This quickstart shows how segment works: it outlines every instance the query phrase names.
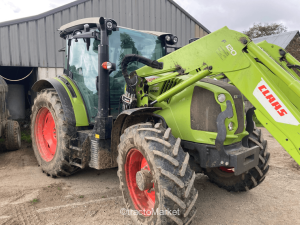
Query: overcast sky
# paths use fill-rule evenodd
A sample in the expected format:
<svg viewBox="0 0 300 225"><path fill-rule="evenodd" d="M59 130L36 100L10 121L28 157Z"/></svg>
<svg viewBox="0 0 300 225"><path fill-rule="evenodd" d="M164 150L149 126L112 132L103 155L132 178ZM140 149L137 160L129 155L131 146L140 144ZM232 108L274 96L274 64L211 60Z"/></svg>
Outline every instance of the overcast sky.
<svg viewBox="0 0 300 225"><path fill-rule="evenodd" d="M286 0L282 1L278 0L253 0L249 1L235 0L175 0L178 4L194 17L207 28L211 31L214 31L225 26L238 31L242 31L250 27L254 22L271 23L273 22L282 23L289 29L287 31L300 30L300 0ZM1 9L0 16L0 22L35 15L52 9L73 1L71 0L0 0L0 5Z"/></svg>

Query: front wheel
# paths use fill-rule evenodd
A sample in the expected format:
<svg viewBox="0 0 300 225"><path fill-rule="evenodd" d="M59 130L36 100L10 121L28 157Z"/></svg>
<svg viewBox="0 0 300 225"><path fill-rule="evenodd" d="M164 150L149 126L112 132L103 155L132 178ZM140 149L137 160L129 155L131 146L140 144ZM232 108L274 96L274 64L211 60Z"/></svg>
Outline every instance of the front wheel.
<svg viewBox="0 0 300 225"><path fill-rule="evenodd" d="M184 152L180 146L180 139L173 138L170 128L164 129L159 122L154 126L150 123L141 123L127 128L121 138L120 144L118 148L119 153L118 158L118 174L125 204L129 214L136 224L189 224L192 220L196 213L195 203L199 194L194 187L195 172L191 170L188 164L189 160L189 154Z"/></svg>
<svg viewBox="0 0 300 225"><path fill-rule="evenodd" d="M270 157L270 153L267 152L267 141L263 139L261 130L255 127L253 132L248 139L248 144L250 148L257 145L260 147L259 160L259 164L255 167L244 173L240 175L236 176L232 168L223 167L213 168L208 168L204 169L204 173L208 176L211 182L228 191L239 192L243 191L247 191L257 186L263 182L269 169L269 165L268 165Z"/></svg>

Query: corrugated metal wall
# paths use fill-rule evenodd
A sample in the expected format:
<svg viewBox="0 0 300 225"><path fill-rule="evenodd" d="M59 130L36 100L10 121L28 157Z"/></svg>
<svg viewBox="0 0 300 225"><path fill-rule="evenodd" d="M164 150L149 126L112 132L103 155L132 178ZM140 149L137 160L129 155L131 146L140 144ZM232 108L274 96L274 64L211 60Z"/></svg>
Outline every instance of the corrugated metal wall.
<svg viewBox="0 0 300 225"><path fill-rule="evenodd" d="M63 67L63 53L57 51L65 46L64 40L60 38L57 29L62 25L78 19L89 17L98 17L102 16L115 19L118 25L135 29L161 31L173 33L178 36L179 40L178 46L182 46L188 43L189 39L195 37L201 37L210 32L193 18L175 3L171 0L88 0L90 1L80 0L69 4L61 10L52 10L53 12L39 19L29 20L25 18L23 22L22 21L0 25L0 66L20 66L43 67Z"/></svg>

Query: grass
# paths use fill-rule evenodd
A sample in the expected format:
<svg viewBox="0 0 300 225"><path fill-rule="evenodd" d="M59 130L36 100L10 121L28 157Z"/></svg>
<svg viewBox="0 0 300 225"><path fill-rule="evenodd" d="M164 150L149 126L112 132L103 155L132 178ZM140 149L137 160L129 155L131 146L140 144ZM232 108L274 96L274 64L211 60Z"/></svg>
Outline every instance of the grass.
<svg viewBox="0 0 300 225"><path fill-rule="evenodd" d="M30 132L30 130L25 130L21 132L21 140L27 142L27 143L31 143L32 142Z"/></svg>
<svg viewBox="0 0 300 225"><path fill-rule="evenodd" d="M22 131L21 134L21 140L27 142L27 143L31 143L32 142L30 132L30 130L24 130L26 131ZM3 144L5 142L4 138L0 138L0 144Z"/></svg>
<svg viewBox="0 0 300 225"><path fill-rule="evenodd" d="M35 204L39 202L39 199L34 199L30 201L31 204Z"/></svg>
<svg viewBox="0 0 300 225"><path fill-rule="evenodd" d="M84 198L84 196L82 195L80 196L78 197L80 198Z"/></svg>

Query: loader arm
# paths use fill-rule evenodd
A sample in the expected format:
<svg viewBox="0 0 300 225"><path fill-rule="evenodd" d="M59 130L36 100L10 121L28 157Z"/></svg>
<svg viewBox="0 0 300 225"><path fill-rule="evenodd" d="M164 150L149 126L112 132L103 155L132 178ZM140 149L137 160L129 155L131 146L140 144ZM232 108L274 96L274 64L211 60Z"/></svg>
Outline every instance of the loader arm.
<svg viewBox="0 0 300 225"><path fill-rule="evenodd" d="M294 58L279 47L265 42L257 45L252 42L250 38L243 34L224 27L162 58L156 61L163 63L163 69L159 70L149 67L144 67L136 71L139 77L157 76L160 78L148 83L149 86L153 85L175 76L187 76L185 81L167 91L162 95L156 97L149 95L149 99L152 105L158 102L165 101L199 80L208 75L212 77L227 77L255 107L257 117L264 126L294 159L299 165L300 163L300 97L300 87L299 78L294 70L299 70L300 63Z"/></svg>

